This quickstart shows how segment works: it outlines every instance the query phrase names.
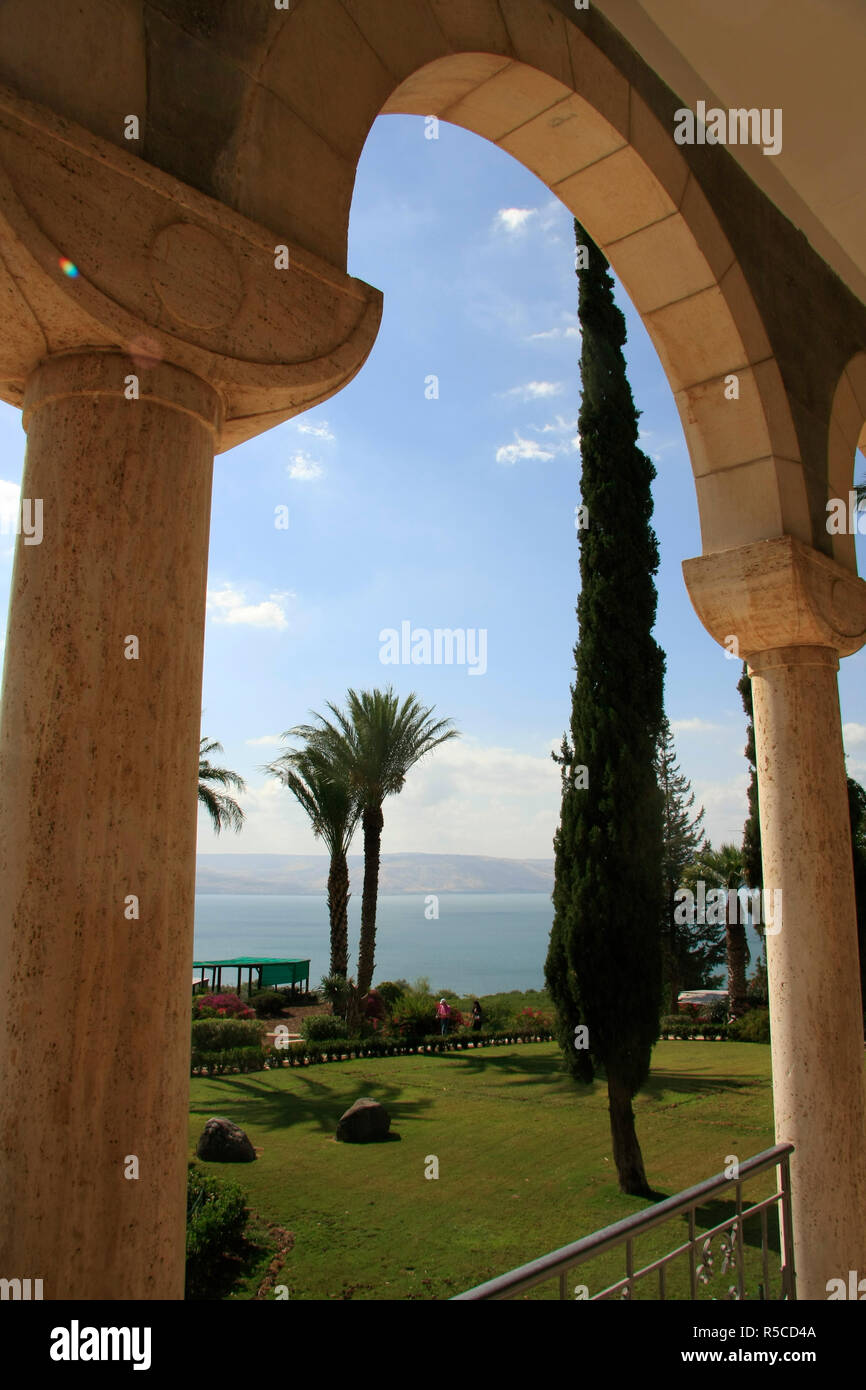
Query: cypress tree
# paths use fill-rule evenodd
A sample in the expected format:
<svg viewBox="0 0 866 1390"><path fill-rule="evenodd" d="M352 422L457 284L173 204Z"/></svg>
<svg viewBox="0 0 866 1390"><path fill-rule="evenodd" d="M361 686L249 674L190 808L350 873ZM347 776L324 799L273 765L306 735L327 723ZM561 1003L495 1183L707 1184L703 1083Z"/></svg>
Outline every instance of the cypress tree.
<svg viewBox="0 0 866 1390"><path fill-rule="evenodd" d="M762 888L763 881L756 759L756 751L751 681L745 661L738 688L747 718L747 742L744 752L750 766L750 778L748 790L749 813L744 826L742 852L745 882L748 888Z"/></svg>
<svg viewBox="0 0 866 1390"><path fill-rule="evenodd" d="M657 782L663 799L663 855L662 862L663 902L661 927L664 989L667 1009L672 1014L677 1012L679 990L697 988L709 984L711 970L723 963L725 955L724 929L717 925L677 921L675 894L682 885L684 872L706 846L702 830L704 808L693 814L695 795L688 780L678 768L673 736L668 720L664 718L657 748L656 769Z"/></svg>
<svg viewBox="0 0 866 1390"><path fill-rule="evenodd" d="M653 762L663 716L664 655L652 637L658 599L653 580L660 559L651 523L653 463L637 446L638 417L624 367L625 319L613 300L613 283L605 257L575 220L577 244L587 247L586 267L578 257L582 395L579 423L582 462L581 491L589 522L579 533L581 582L570 731L558 758L562 781L561 818L555 838L554 918L545 970L548 987L556 1006L558 1037L573 1077L589 1083L600 1066L606 1074L614 1158L622 1191L651 1196L635 1128L632 1099L648 1077L652 1046L658 1037L661 996L662 808Z"/></svg>

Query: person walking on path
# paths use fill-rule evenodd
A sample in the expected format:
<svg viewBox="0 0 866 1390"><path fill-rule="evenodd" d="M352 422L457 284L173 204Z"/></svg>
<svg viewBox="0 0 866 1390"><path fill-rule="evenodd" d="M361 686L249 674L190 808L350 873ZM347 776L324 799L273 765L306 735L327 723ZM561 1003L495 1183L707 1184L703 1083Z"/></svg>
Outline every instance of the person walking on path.
<svg viewBox="0 0 866 1390"><path fill-rule="evenodd" d="M451 1010L446 1000L442 997L436 1010L436 1016L440 1021L440 1027L441 1035L446 1035L448 1031L448 1025L451 1014Z"/></svg>

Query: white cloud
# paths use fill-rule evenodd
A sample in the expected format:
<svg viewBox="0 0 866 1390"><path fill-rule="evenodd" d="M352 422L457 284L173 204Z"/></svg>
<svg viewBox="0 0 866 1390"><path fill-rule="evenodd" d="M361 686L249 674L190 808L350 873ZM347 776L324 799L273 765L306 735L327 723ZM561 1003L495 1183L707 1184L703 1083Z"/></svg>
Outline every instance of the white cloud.
<svg viewBox="0 0 866 1390"><path fill-rule="evenodd" d="M0 480L0 558L9 559L14 555L15 542L17 529L20 523L20 485L4 480Z"/></svg>
<svg viewBox="0 0 866 1390"><path fill-rule="evenodd" d="M866 743L866 725L852 722L842 724L843 740L845 748Z"/></svg>
<svg viewBox="0 0 866 1390"><path fill-rule="evenodd" d="M304 451L298 451L293 456L288 468L290 478L302 481L310 481L323 475L323 466Z"/></svg>
<svg viewBox="0 0 866 1390"><path fill-rule="evenodd" d="M538 209L513 208L500 209L497 214L498 224L503 227L510 233L521 231L525 229L529 219L537 215Z"/></svg>
<svg viewBox="0 0 866 1390"><path fill-rule="evenodd" d="M716 849L723 843L741 844L744 824L748 814L748 804L747 793L749 778L748 766L743 758L743 771L729 781L713 781L696 778L691 783L696 798L694 810L702 806L705 811L704 832L711 840Z"/></svg>
<svg viewBox="0 0 866 1390"><path fill-rule="evenodd" d="M502 394L507 397L516 397L525 402L531 400L544 399L561 394L563 390L563 383L544 381L531 381L523 385L514 387Z"/></svg>
<svg viewBox="0 0 866 1390"><path fill-rule="evenodd" d="M4 480L0 480L0 519L7 527L10 523L14 529L20 501L20 485Z"/></svg>
<svg viewBox="0 0 866 1390"><path fill-rule="evenodd" d="M550 422L541 427L531 426L535 430L540 433L551 433L549 432L561 433L575 428L575 421L557 413L554 422Z"/></svg>
<svg viewBox="0 0 866 1390"><path fill-rule="evenodd" d="M282 740L280 735L273 734L245 740L245 744L252 747L279 746Z"/></svg>
<svg viewBox="0 0 866 1390"><path fill-rule="evenodd" d="M688 733L699 732L717 732L722 730L724 726L703 720L699 716L690 718L670 721L670 726L673 732L678 733L684 732Z"/></svg>
<svg viewBox="0 0 866 1390"><path fill-rule="evenodd" d="M547 461L555 457L580 451L580 438L575 434L571 433L574 429L574 421L558 414L555 420L539 427L534 425L528 427L538 434L553 435L571 434L571 438L558 440L548 439L543 444L538 441L530 441L515 431L515 442L499 448L496 453L496 461L501 464L512 465L521 460L532 460Z"/></svg>
<svg viewBox="0 0 866 1390"><path fill-rule="evenodd" d="M560 811L560 773L546 748L527 754L512 749L483 746L466 737L442 745L410 771L403 792L386 800L382 852L466 853L508 858L553 858L552 842ZM246 816L242 845L226 842L225 850L243 849L244 853L326 854L323 844L314 838L306 816L296 801L274 777L257 784L254 775L243 803ZM201 833L199 849L219 853L224 845ZM359 831L351 847L352 854L362 854L362 839ZM352 890L360 894L360 879Z"/></svg>
<svg viewBox="0 0 866 1390"><path fill-rule="evenodd" d="M273 593L267 599L256 604L246 602L245 595L230 584L226 584L219 590L207 590L207 612L214 622L223 625L247 626L283 630L289 626L285 611L285 601L295 596L287 592Z"/></svg>
<svg viewBox="0 0 866 1390"><path fill-rule="evenodd" d="M579 327L575 324L569 324L528 335L527 341L579 339L581 335Z"/></svg>
<svg viewBox="0 0 866 1390"><path fill-rule="evenodd" d="M653 461L660 462L664 454L682 446L683 442L682 438L677 436L660 437L657 431L646 429L638 429L638 443L643 450L651 455Z"/></svg>
<svg viewBox="0 0 866 1390"><path fill-rule="evenodd" d="M329 426L327 421L314 422L312 421L298 421L297 426L300 433L311 436L324 441L331 442L335 441L335 436Z"/></svg>
<svg viewBox="0 0 866 1390"><path fill-rule="evenodd" d="M496 453L496 462L509 466L523 460L532 460L547 461L555 457L556 451L544 448L536 441L530 441L516 434L515 440L512 444L500 447Z"/></svg>

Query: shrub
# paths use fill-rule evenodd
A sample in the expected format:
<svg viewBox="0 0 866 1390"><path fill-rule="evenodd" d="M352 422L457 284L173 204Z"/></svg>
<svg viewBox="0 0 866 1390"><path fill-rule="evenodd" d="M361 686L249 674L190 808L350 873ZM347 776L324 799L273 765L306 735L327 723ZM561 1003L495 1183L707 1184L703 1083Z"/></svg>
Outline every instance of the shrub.
<svg viewBox="0 0 866 1390"><path fill-rule="evenodd" d="M223 1257L239 1250L243 1242L248 1213L243 1193L237 1185L224 1182L201 1169L194 1161L188 1168L186 1247L186 1298L204 1298L219 1296L221 1267Z"/></svg>
<svg viewBox="0 0 866 1390"><path fill-rule="evenodd" d="M445 998L448 1001L454 1000L460 997L455 991L444 988L436 991L432 991L437 999Z"/></svg>
<svg viewBox="0 0 866 1390"><path fill-rule="evenodd" d="M401 1040L408 1043L421 1040L425 1035L433 1033L437 1025L436 1010L438 1001L430 994L418 994L411 992L400 999L392 1011L391 1020L391 1027Z"/></svg>
<svg viewBox="0 0 866 1390"><path fill-rule="evenodd" d="M770 1018L768 1009L753 1009L738 1019L731 1022L728 1026L728 1039L743 1042L770 1043Z"/></svg>
<svg viewBox="0 0 866 1390"><path fill-rule="evenodd" d="M306 1041L325 1041L335 1039L343 1039L347 1037L347 1026L344 1020L334 1015L324 1014L308 1016L301 1021L301 1033Z"/></svg>
<svg viewBox="0 0 866 1390"><path fill-rule="evenodd" d="M246 1005L236 993L226 993L196 996L192 1003L193 1019L208 1018L229 1018L252 1019L254 1015L254 1010Z"/></svg>
<svg viewBox="0 0 866 1390"><path fill-rule="evenodd" d="M280 1016L287 1003L287 998L282 992L275 990L265 990L251 996L250 1003L259 1018L268 1018Z"/></svg>
<svg viewBox="0 0 866 1390"><path fill-rule="evenodd" d="M206 1018L192 1021L192 1050L215 1052L228 1049L260 1046L264 1025L253 1019L248 1020L228 1018Z"/></svg>
<svg viewBox="0 0 866 1390"><path fill-rule="evenodd" d="M386 981L376 985L376 989L383 1000L388 1010L391 1010L397 1001L402 998L408 989L408 984L404 981Z"/></svg>
<svg viewBox="0 0 866 1390"><path fill-rule="evenodd" d="M727 999L721 999L700 1007L698 1014L699 1021L706 1022L713 1024L726 1023L728 1016L729 1007Z"/></svg>
<svg viewBox="0 0 866 1390"><path fill-rule="evenodd" d="M482 1009L482 1029L491 1034L503 1032L512 1020L512 1016L507 1009L500 1005L487 1005L480 1000Z"/></svg>

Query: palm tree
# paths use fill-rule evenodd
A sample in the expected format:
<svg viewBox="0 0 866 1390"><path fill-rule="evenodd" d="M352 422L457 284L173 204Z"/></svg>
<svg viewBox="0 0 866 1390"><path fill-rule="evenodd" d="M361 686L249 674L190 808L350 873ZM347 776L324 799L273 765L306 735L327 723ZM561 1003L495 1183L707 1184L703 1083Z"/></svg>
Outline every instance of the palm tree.
<svg viewBox="0 0 866 1390"><path fill-rule="evenodd" d="M341 771L311 747L300 750L289 750L262 770L276 777L290 790L309 817L315 835L322 838L330 853L327 895L330 925L330 975L346 978L348 970L348 922L349 880L347 853L362 810L357 796L349 787ZM285 733L284 740L292 736Z"/></svg>
<svg viewBox="0 0 866 1390"><path fill-rule="evenodd" d="M223 751L222 745L215 741L209 742L203 737L200 742L198 801L205 806L211 817L215 833L219 834L222 828L231 828L239 833L243 826L245 814L234 798L225 793L214 790L208 783L213 783L224 787L229 786L240 792L246 791L246 783L239 775L227 769L212 766L208 759L210 753Z"/></svg>
<svg viewBox="0 0 866 1390"><path fill-rule="evenodd" d="M733 844L724 843L717 851L706 845L683 878L690 884L702 879L708 887L727 890L727 898L725 914L729 1003L729 1014L735 1019L748 1010L746 972L749 955L745 926L740 919L742 915L740 901L736 894L740 888L746 886L742 850Z"/></svg>
<svg viewBox="0 0 866 1390"><path fill-rule="evenodd" d="M317 714L318 724L300 726L290 732L341 772L361 807L365 859L357 985L359 997L367 994L373 978L381 837L384 821L382 807L385 797L401 792L410 768L439 744L459 735L450 719L433 721L433 708L422 707L413 693L401 703L391 687L386 690L348 691L346 712L328 702L332 722Z"/></svg>

